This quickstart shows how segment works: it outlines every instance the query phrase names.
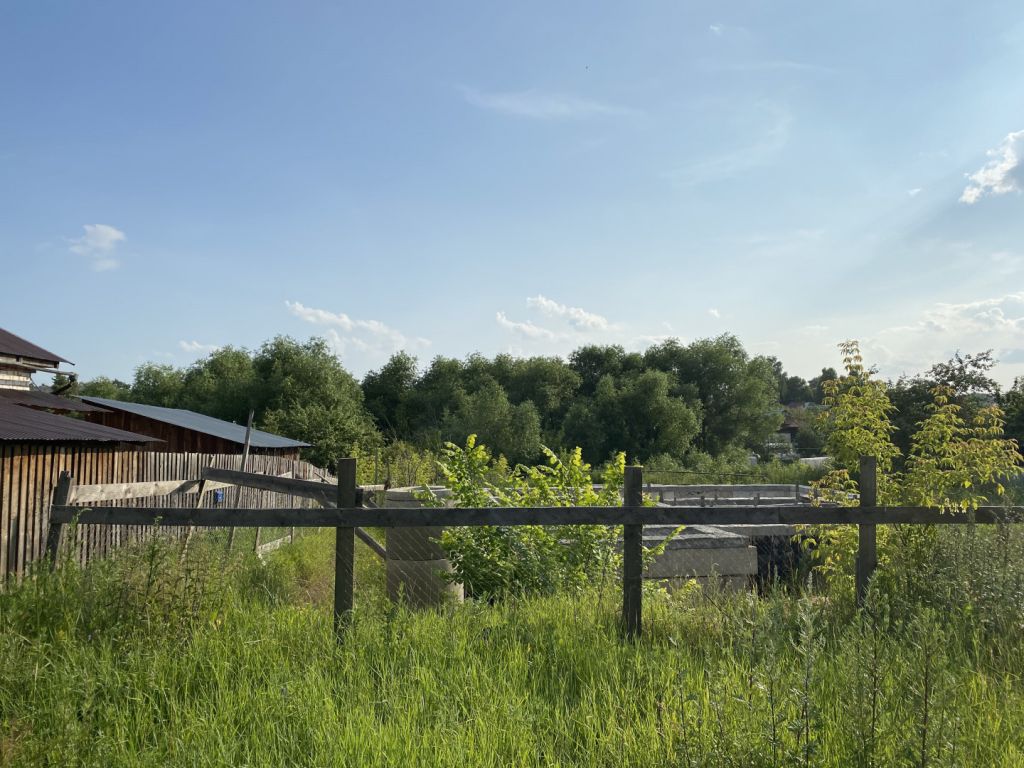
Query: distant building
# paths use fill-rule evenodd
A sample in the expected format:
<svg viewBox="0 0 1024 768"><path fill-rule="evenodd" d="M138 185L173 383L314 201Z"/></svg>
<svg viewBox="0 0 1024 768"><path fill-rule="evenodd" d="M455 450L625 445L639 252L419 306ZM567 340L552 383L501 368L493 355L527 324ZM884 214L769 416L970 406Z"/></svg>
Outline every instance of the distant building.
<svg viewBox="0 0 1024 768"><path fill-rule="evenodd" d="M30 342L4 329L0 329L0 389L30 391L32 382L31 377L34 372L57 373L60 363L69 361Z"/></svg>
<svg viewBox="0 0 1024 768"><path fill-rule="evenodd" d="M157 451L237 454L242 451L247 427L187 410L155 406L88 396L84 396L80 399L86 404L103 409L86 415L89 421L111 427L157 438L163 442L153 449ZM300 450L310 444L254 429L250 441L250 451L254 454L273 455L288 459L298 459Z"/></svg>

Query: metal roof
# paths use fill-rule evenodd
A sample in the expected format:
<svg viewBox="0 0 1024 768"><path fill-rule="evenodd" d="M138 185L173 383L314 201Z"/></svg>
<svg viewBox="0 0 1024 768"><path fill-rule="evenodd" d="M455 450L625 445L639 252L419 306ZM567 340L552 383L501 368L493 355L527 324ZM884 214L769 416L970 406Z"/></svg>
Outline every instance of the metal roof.
<svg viewBox="0 0 1024 768"><path fill-rule="evenodd" d="M111 410L119 410L234 442L240 445L244 444L246 427L187 410L162 407L88 396L81 396L83 401ZM253 429L250 443L252 447L270 449L308 447L310 444L259 430Z"/></svg>
<svg viewBox="0 0 1024 768"><path fill-rule="evenodd" d="M48 362L52 362L56 365L60 362L72 362L44 349L0 327L0 354L15 357L26 358Z"/></svg>
<svg viewBox="0 0 1024 768"><path fill-rule="evenodd" d="M104 412L103 408L91 405L43 391L7 389L0 388L0 403L5 403L21 405L29 407L60 411L79 412Z"/></svg>
<svg viewBox="0 0 1024 768"><path fill-rule="evenodd" d="M93 442L118 443L123 442L146 443L163 441L157 439L72 418L0 401L0 441Z"/></svg>

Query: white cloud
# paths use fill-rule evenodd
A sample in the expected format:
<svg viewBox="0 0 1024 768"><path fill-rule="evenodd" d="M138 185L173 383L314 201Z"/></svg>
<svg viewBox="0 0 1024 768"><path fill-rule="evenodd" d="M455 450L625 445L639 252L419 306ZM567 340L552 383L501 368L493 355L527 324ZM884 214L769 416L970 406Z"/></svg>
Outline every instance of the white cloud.
<svg viewBox="0 0 1024 768"><path fill-rule="evenodd" d="M527 299L527 307L536 308L547 316L565 318L575 327L582 330L606 330L609 326L609 321L603 316L590 312L578 307L571 307L557 302L542 295L538 295Z"/></svg>
<svg viewBox="0 0 1024 768"><path fill-rule="evenodd" d="M985 195L1000 195L1021 190L1021 184L1024 177L1024 168L1021 161L1024 154L1024 129L1007 135L997 148L988 150L987 154L991 159L978 171L967 176L971 183L966 186L959 200L963 203L972 205Z"/></svg>
<svg viewBox="0 0 1024 768"><path fill-rule="evenodd" d="M496 320L501 327L530 339L536 339L555 340L560 338L560 334L531 322L520 322L509 320L503 311L496 312Z"/></svg>
<svg viewBox="0 0 1024 768"><path fill-rule="evenodd" d="M922 192L922 188L918 187L920 188L915 188L907 190L907 194L911 197L915 197Z"/></svg>
<svg viewBox="0 0 1024 768"><path fill-rule="evenodd" d="M570 95L534 90L511 92L487 92L464 86L461 91L466 101L476 107L516 117L541 120L574 120L608 116L621 116L637 114L636 110L625 107Z"/></svg>
<svg viewBox="0 0 1024 768"><path fill-rule="evenodd" d="M414 349L430 346L431 340L420 337L410 337L378 320L369 320L355 319L342 312L335 313L327 310L305 306L299 302L284 301L286 306L291 314L311 324L328 327L327 336L336 350L342 352L350 347L375 354L388 353L404 349Z"/></svg>
<svg viewBox="0 0 1024 768"><path fill-rule="evenodd" d="M87 224L83 226L84 233L81 237L69 239L69 250L74 254L91 258L91 266L94 271L107 271L119 267L119 261L112 256L113 252L120 243L126 240L126 236L124 232L112 226L104 224Z"/></svg>
<svg viewBox="0 0 1024 768"><path fill-rule="evenodd" d="M717 24L712 24L708 27L711 32L717 36L721 36L724 31L724 25L716 23Z"/></svg>
<svg viewBox="0 0 1024 768"><path fill-rule="evenodd" d="M208 344L204 344L194 340L179 340L178 345L181 350L188 353L196 353L203 354L212 352L220 348L219 345Z"/></svg>
<svg viewBox="0 0 1024 768"><path fill-rule="evenodd" d="M938 303L926 310L913 322L883 329L873 337L865 340L865 350L891 375L903 372L916 372L924 370L934 363L949 358L955 351L976 352L992 348L1004 364L1011 364L1016 350L1024 348L1024 292L1016 292L997 297L962 303Z"/></svg>
<svg viewBox="0 0 1024 768"><path fill-rule="evenodd" d="M716 308L708 308L708 314L714 318L719 319L721 316L720 311Z"/></svg>

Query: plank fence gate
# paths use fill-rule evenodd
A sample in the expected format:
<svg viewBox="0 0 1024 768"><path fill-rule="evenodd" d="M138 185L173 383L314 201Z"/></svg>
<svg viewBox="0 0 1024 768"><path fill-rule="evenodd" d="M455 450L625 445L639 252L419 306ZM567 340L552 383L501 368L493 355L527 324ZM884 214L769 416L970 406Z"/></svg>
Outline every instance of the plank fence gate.
<svg viewBox="0 0 1024 768"><path fill-rule="evenodd" d="M477 526L567 525L571 524L623 526L623 553L621 630L626 638L636 638L642 633L643 533L644 525L858 525L859 543L856 565L856 591L858 603L862 604L877 565L876 526L894 524L998 524L1024 521L1024 507L984 506L969 512L947 512L933 507L877 506L876 460L862 456L858 507L811 506L797 503L768 506L649 506L644 504L642 467L626 467L622 506L426 508L364 506L364 490L356 483L356 459L339 459L336 484L213 468L204 470L198 480L187 481L198 491L216 484L255 488L314 500L319 508L241 508L73 506L75 502L128 498L111 493L147 495L142 488L111 489L96 485L91 492L75 494L72 478L65 473L54 496L47 539L47 556L56 564L61 526L75 522L94 525L169 525L189 528L240 527L335 528L335 554L334 629L340 638L354 611L354 541L357 536L382 557L383 549L362 527L403 528Z"/></svg>

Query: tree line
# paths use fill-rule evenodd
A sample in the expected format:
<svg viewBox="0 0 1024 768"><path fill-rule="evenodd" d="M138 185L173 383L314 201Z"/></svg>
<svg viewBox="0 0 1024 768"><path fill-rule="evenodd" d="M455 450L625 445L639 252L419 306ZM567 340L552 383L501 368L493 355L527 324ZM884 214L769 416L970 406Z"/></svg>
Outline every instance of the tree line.
<svg viewBox="0 0 1024 768"><path fill-rule="evenodd" d="M465 359L436 356L423 368L415 357L400 351L360 381L344 368L325 340L316 337L303 342L281 335L252 350L230 346L218 349L186 368L147 362L136 369L131 383L102 376L76 385L77 393L192 410L242 424L252 409L257 427L311 443L308 459L327 466L338 456L398 443L436 451L447 442L463 443L470 433L513 463L536 461L543 445L555 449L581 446L585 460L597 464L624 450L630 461L693 464L702 456L744 456L751 451L763 453L768 439L787 418L800 426L799 446L812 453L822 447L816 424L825 382L839 378L831 367L809 380L788 374L777 358L749 354L735 336L727 334L686 344L671 339L636 352L613 344L579 347L566 358L468 355ZM895 407L896 441L907 440L931 400L930 390L937 382L952 387L967 413L987 401L999 400L1007 414L1007 434L1019 438L1024 432L1024 381L1004 393L988 375L994 361L990 353L958 355L917 377L888 382Z"/></svg>

